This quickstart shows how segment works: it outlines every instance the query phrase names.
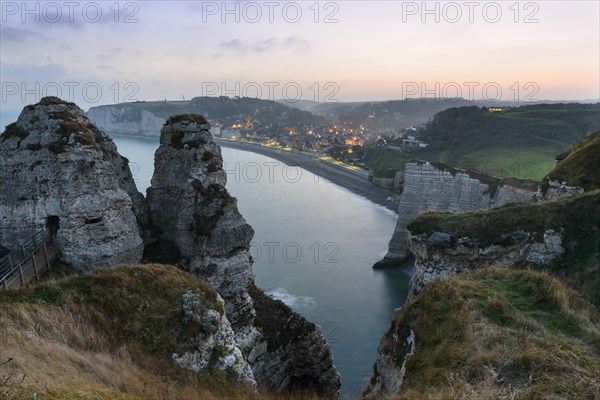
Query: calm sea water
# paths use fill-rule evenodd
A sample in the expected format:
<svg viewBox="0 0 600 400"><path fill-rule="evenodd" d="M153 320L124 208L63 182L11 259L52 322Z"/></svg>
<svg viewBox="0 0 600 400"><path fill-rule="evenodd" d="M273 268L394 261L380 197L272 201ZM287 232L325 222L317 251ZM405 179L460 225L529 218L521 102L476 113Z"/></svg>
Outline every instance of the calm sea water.
<svg viewBox="0 0 600 400"><path fill-rule="evenodd" d="M257 285L273 297L281 300L309 320L321 326L332 348L335 364L342 377L342 393L349 398L357 398L364 379L371 376L380 338L389 327L393 310L402 304L406 298L409 277L399 269L375 271L370 267L384 255L396 221L396 215L388 210L299 168L286 166L280 162L261 155L222 147L222 152L228 174L227 189L237 198L240 211L255 231L251 252L255 260L254 272ZM115 140L121 154L129 158L138 189L144 193L152 177L154 152L159 141L117 136Z"/></svg>

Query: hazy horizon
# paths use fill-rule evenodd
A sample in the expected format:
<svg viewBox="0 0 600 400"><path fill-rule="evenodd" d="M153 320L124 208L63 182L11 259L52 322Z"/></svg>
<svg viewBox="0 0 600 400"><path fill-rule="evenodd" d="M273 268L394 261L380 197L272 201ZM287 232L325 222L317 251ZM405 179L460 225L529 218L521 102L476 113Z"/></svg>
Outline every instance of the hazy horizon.
<svg viewBox="0 0 600 400"><path fill-rule="evenodd" d="M331 102L380 101L422 97L460 97L470 100L486 98L508 101L600 99L600 5L597 1L477 2L373 2L351 1L327 2L207 2L190 1L108 2L27 2L5 1L1 3L0 78L2 85L2 122L15 118L25 105L36 102L45 95L59 95L86 110L93 106L139 100L178 100L201 96L236 95L274 100L284 98Z"/></svg>

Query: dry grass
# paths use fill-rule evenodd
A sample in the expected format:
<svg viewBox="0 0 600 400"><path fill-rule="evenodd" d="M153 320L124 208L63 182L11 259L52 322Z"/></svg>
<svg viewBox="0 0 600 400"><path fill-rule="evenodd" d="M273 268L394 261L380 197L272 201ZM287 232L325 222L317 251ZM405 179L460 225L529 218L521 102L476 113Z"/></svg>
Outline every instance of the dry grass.
<svg viewBox="0 0 600 400"><path fill-rule="evenodd" d="M600 316L596 310L565 285L545 274L530 271L497 269L492 268L468 275L456 277L430 285L420 293L414 301L403 308L383 342L388 352L393 348L392 332L398 332L400 337L407 326L414 329L417 347L414 355L407 364L407 375L401 393L393 394L392 399L470 399L600 399Z"/></svg>
<svg viewBox="0 0 600 400"><path fill-rule="evenodd" d="M38 400L112 399L127 400L139 399L158 400L194 399L211 400L234 399L263 400L308 400L317 399L315 395L301 393L259 394L251 388L238 386L222 373L198 376L171 363L167 349L155 348L144 352L146 345L136 336L127 339L124 335L128 330L119 331L116 327L131 319L142 325L148 322L143 318L137 318L125 305L132 304L140 307L139 314L157 312L144 302L145 289L153 296L157 295L154 289L159 288L164 291L164 299L180 298L180 293L191 287L201 287L207 292L208 302L213 293L198 279L166 266L147 266L105 270L88 277L73 277L43 284L24 291L3 292L0 298L0 399L32 399L36 393ZM115 293L106 289L118 284L128 291L125 303ZM165 329L161 322L153 321L152 329ZM133 287L139 283L138 279L149 279L145 286ZM89 302L97 296L103 296L104 302ZM109 315L106 310L127 313L123 315ZM164 308L159 297L153 302ZM178 329L164 333L179 334ZM180 305L175 303L172 307L180 310ZM150 281L154 281L156 288L151 286Z"/></svg>

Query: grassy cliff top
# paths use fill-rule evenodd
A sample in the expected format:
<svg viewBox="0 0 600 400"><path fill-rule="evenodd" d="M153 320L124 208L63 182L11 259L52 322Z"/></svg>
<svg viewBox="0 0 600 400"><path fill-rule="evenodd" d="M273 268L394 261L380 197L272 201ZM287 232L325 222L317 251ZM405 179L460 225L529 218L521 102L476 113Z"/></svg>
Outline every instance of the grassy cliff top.
<svg viewBox="0 0 600 400"><path fill-rule="evenodd" d="M166 124L174 124L180 122L186 121L194 123L203 124L207 124L208 122L203 115L197 114L191 114L187 113L189 114L180 114L171 116L167 119Z"/></svg>
<svg viewBox="0 0 600 400"><path fill-rule="evenodd" d="M557 156L558 164L550 173L544 177L542 184L543 189L548 188L548 180L557 180L560 182L565 182L570 186L578 186L583 188L587 191L591 190L600 189L600 131L578 140L569 150Z"/></svg>
<svg viewBox="0 0 600 400"><path fill-rule="evenodd" d="M415 353L407 363L406 377L398 399L531 399L535 398L558 399L597 399L600 383L600 314L569 288L546 274L532 271L489 268L470 274L457 276L428 285L414 300L403 307L382 341L384 352L392 357L397 368L401 367L407 348L401 344L412 329L415 334ZM394 344L393 334L401 339Z"/></svg>
<svg viewBox="0 0 600 400"><path fill-rule="evenodd" d="M41 400L108 400L215 399L314 399L310 395L276 394L259 394L236 383L231 376L212 368L208 373L195 374L176 365L171 358L172 353L195 349L196 337L204 328L202 321L183 319L184 294L192 292L199 301L193 305L200 316L203 309L212 309L223 314L222 303L218 301L216 291L202 280L173 266L156 265L135 265L99 270L84 276L77 275L41 283L22 290L0 290L0 340L0 375L7 379L4 383L0 380L0 398L15 399L31 399L36 392Z"/></svg>
<svg viewBox="0 0 600 400"><path fill-rule="evenodd" d="M412 235L429 234L436 232L444 232L449 234L455 239L465 237L478 238L481 247L491 245L503 235L519 230L530 232L542 232L548 229L564 229L579 224L600 225L600 190L596 190L569 197L545 202L511 203L492 209L461 213L449 212L424 212L418 215L407 227Z"/></svg>
<svg viewBox="0 0 600 400"><path fill-rule="evenodd" d="M478 246L483 247L495 244L505 246L514 244L514 236L530 234L539 241L544 231L548 229L562 231L565 254L551 265L545 267L560 276L564 277L569 284L581 291L583 296L600 308L600 189L558 200L538 203L515 203L492 209L465 213L437 212L427 212L419 215L407 226L412 235L422 234L429 237L436 232L442 232L451 235L449 246L454 244L460 238L467 237L475 239Z"/></svg>

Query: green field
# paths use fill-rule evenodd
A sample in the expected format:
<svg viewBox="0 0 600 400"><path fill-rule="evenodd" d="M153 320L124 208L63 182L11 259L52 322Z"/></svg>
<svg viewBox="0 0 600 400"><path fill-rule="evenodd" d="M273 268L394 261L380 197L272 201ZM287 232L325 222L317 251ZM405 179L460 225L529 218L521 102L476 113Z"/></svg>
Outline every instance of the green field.
<svg viewBox="0 0 600 400"><path fill-rule="evenodd" d="M472 166L476 169L490 175L504 178L509 177L539 181L556 166L555 155L548 152L535 151L524 149L500 149L484 149L473 152L463 156L459 160L459 165L467 167Z"/></svg>
<svg viewBox="0 0 600 400"><path fill-rule="evenodd" d="M423 128L417 132L418 138L430 145L426 148L392 152L384 148L372 148L365 150L365 161L376 175L392 175L394 170L400 169L405 162L416 159L443 163L469 170L474 170L503 178L510 177L522 179L541 180L555 165L554 157L579 139L600 129L600 104L543 104L513 108L501 113L489 113L486 109L475 106L451 108L439 113ZM391 141L390 146L401 146L401 141Z"/></svg>

